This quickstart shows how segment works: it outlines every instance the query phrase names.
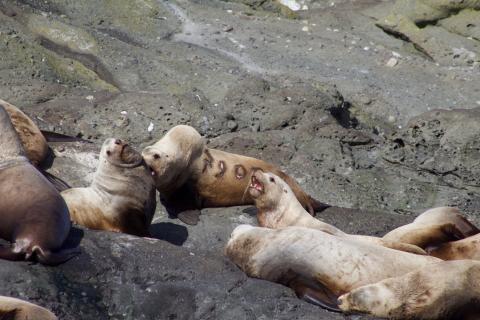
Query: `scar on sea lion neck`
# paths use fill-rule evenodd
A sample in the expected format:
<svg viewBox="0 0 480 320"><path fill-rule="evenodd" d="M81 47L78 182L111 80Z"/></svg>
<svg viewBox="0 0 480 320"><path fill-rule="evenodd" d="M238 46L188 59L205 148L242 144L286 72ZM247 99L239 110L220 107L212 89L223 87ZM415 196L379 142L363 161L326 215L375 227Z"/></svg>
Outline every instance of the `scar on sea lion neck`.
<svg viewBox="0 0 480 320"><path fill-rule="evenodd" d="M227 168L226 167L225 161L221 160L220 162L219 160L218 166L220 170L220 172L216 174L215 175L216 179L217 178L224 176L225 173Z"/></svg>

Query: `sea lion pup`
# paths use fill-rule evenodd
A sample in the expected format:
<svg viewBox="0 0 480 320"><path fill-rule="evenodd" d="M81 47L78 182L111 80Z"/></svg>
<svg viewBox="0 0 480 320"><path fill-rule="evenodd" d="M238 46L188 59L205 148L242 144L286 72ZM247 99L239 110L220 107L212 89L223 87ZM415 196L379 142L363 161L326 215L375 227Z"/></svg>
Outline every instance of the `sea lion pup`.
<svg viewBox="0 0 480 320"><path fill-rule="evenodd" d="M140 153L135 150L126 142L119 139L110 138L105 141L100 152L99 164L92 183L88 188L74 188L66 190L61 193L67 204L74 222L92 229L104 230L127 233L139 236L149 236L149 229L156 207L156 191L154 183Z"/></svg>
<svg viewBox="0 0 480 320"><path fill-rule="evenodd" d="M374 316L392 319L443 319L472 320L480 318L480 262L468 260L443 261L423 267L403 275L386 279L376 283L357 288L339 298L339 308L345 312L359 312L368 313Z"/></svg>
<svg viewBox="0 0 480 320"><path fill-rule="evenodd" d="M271 229L246 225L240 225L233 232L226 246L225 253L229 259L242 269L248 276L267 280L284 284L293 289L300 298L338 312L337 297L358 287L371 283L377 282L386 278L402 275L440 260L433 257L408 253L335 236L318 230L301 227L289 227L281 229Z"/></svg>
<svg viewBox="0 0 480 320"><path fill-rule="evenodd" d="M434 247L446 242L462 239L477 234L480 230L465 218L457 208L449 207L439 207L428 210L420 215L411 223L393 230L385 235L383 239L391 241L407 243L415 245L425 249L429 247Z"/></svg>
<svg viewBox="0 0 480 320"><path fill-rule="evenodd" d="M5 320L57 320L58 318L50 311L44 308L26 301L10 297L0 296L0 319Z"/></svg>
<svg viewBox="0 0 480 320"><path fill-rule="evenodd" d="M298 201L289 186L279 177L272 173L268 173L257 170L252 174L251 181L249 188L249 194L254 200L257 211L257 218L260 226L275 229L291 226L298 226L316 229L340 237L373 244L380 245L394 249L420 254L426 254L424 250L414 245L393 242L376 237L359 235L350 235L333 226L323 222L311 216L302 206Z"/></svg>
<svg viewBox="0 0 480 320"><path fill-rule="evenodd" d="M273 172L283 178L290 186L298 200L311 214L323 210L329 206L314 199L303 191L294 179L284 173L274 165L258 159L213 149L207 147L205 141L197 131L192 127L184 125L178 125L169 130L166 135L155 144L144 149L142 155L150 169L165 206L170 215L177 216L184 222L188 224L196 224L199 219L200 209L211 207L222 207L253 204L253 200L246 192L249 182L249 177L254 169L260 169Z"/></svg>
<svg viewBox="0 0 480 320"><path fill-rule="evenodd" d="M430 249L429 252L430 255L437 257L443 260L463 260L467 259L474 260L480 260L480 234L479 234L460 240L445 243L438 246Z"/></svg>
<svg viewBox="0 0 480 320"><path fill-rule="evenodd" d="M0 160L0 237L12 243L11 247L0 247L0 258L10 260L31 260L35 259L44 264L54 265L64 262L80 252L76 249L60 250L69 233L71 225L68 208L59 193L54 187L27 159L21 142L5 109L0 106Z"/></svg>

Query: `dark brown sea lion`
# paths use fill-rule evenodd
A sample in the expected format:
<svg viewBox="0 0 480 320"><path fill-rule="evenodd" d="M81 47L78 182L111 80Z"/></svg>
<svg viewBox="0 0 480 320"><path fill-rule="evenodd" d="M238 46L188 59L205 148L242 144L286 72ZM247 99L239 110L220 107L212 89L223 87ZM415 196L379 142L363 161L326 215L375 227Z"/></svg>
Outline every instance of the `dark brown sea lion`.
<svg viewBox="0 0 480 320"><path fill-rule="evenodd" d="M228 258L243 270L248 276L267 280L284 284L292 288L299 297L338 312L337 297L358 287L388 278L402 275L441 260L430 256L413 254L331 235L325 232L313 229L301 227L289 227L277 230L246 225L241 225L234 230L227 244L225 252Z"/></svg>
<svg viewBox="0 0 480 320"><path fill-rule="evenodd" d="M28 260L35 259L44 264L56 265L71 258L78 253L78 250L61 250L62 246L68 235L71 227L69 212L64 200L54 187L28 160L20 139L11 122L9 115L1 105L0 108L0 207L0 237L12 243L11 247L0 247L0 258L10 260Z"/></svg>
<svg viewBox="0 0 480 320"><path fill-rule="evenodd" d="M126 142L119 139L110 138L105 141L100 152L100 162L91 185L86 188L75 188L66 190L61 193L67 203L73 222L94 229L122 232L140 236L148 236L150 226L156 207L156 189L153 181L140 153L135 150Z"/></svg>
<svg viewBox="0 0 480 320"><path fill-rule="evenodd" d="M0 296L0 319L5 320L56 320L58 319L53 313L46 309L37 305L18 299L4 296Z"/></svg>
<svg viewBox="0 0 480 320"><path fill-rule="evenodd" d="M252 172L257 169L273 172L279 176L287 182L302 205L312 214L329 207L306 194L294 179L284 173L277 167L262 160L213 149L207 147L205 141L194 128L184 125L179 125L168 131L166 135L155 144L144 149L142 155L150 168L157 187L161 194L162 199L170 214L178 217L186 223L195 225L198 221L199 209L211 207L222 207L253 204L253 200L246 191L249 184L249 178Z"/></svg>
<svg viewBox="0 0 480 320"><path fill-rule="evenodd" d="M424 250L414 245L404 243L388 241L377 237L362 235L354 235L348 234L333 226L319 220L311 216L298 201L287 183L273 173L257 170L252 174L251 181L249 188L249 194L254 200L257 210L257 217L260 226L275 229L291 226L297 226L315 229L340 237L347 239L384 246L389 248L419 254L426 254Z"/></svg>
<svg viewBox="0 0 480 320"><path fill-rule="evenodd" d="M403 275L382 280L382 281L357 288L339 298L340 308L346 312L359 312L368 313L374 316L392 319L473 320L480 319L480 262L469 260L462 260L458 261L442 261L425 266Z"/></svg>

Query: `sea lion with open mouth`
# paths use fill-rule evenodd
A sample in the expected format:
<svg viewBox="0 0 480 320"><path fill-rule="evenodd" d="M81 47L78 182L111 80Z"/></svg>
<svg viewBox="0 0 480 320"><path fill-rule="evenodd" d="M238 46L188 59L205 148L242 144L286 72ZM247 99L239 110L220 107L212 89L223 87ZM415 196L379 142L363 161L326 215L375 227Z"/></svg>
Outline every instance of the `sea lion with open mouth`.
<svg viewBox="0 0 480 320"><path fill-rule="evenodd" d="M284 173L274 165L258 159L213 149L207 147L205 141L197 131L192 127L184 125L179 125L168 131L166 135L155 144L144 149L142 155L150 168L158 190L169 213L173 216L177 216L184 222L188 224L197 224L199 217L199 209L211 207L221 207L253 204L253 199L246 193L249 183L249 178L253 171L257 169L273 172L281 177L287 182L302 205L312 214L329 207L306 194L294 179Z"/></svg>
<svg viewBox="0 0 480 320"><path fill-rule="evenodd" d="M139 236L148 236L150 226L156 207L156 191L154 183L140 153L135 150L126 142L119 139L110 138L105 141L100 152L99 164L92 183L88 188L74 188L66 190L61 193L65 200L71 213L72 220L76 223L92 229L104 230L127 233Z"/></svg>
<svg viewBox="0 0 480 320"><path fill-rule="evenodd" d="M66 203L55 188L28 160L20 139L12 124L9 116L5 109L0 104L0 145L1 149L0 156L0 237L12 243L11 247L0 247L0 258L10 260L36 260L43 264L52 265L59 264L68 260L79 253L79 249L62 249L71 227L69 212Z"/></svg>
<svg viewBox="0 0 480 320"><path fill-rule="evenodd" d="M350 235L333 226L323 222L313 217L303 208L294 195L288 184L284 182L281 178L273 174L257 170L252 174L251 181L249 188L249 194L254 200L257 210L257 217L260 226L275 229L291 226L298 226L316 229L337 236L348 239L384 246L393 249L420 254L425 254L424 250L414 245L404 243L385 240L377 237L360 235Z"/></svg>
<svg viewBox="0 0 480 320"><path fill-rule="evenodd" d="M377 317L392 319L473 320L480 318L480 262L469 260L444 261L431 264L405 274L383 280L379 282L359 287L344 295L339 298L339 307L343 312L367 313Z"/></svg>
<svg viewBox="0 0 480 320"><path fill-rule="evenodd" d="M246 225L239 225L232 233L225 250L225 255L249 276L283 284L293 289L300 298L338 312L337 297L363 285L377 282L387 278L403 275L413 270L421 268L440 260L433 257L404 252L336 236L315 229L300 227L289 227L281 229L271 229Z"/></svg>

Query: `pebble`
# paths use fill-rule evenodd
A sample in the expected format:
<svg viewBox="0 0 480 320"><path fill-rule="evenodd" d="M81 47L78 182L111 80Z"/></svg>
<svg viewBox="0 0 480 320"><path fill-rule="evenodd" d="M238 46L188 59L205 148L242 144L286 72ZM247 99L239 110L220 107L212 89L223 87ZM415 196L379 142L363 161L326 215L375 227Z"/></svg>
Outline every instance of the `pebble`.
<svg viewBox="0 0 480 320"><path fill-rule="evenodd" d="M224 32L229 32L233 31L234 28L231 26L225 26L223 29Z"/></svg>
<svg viewBox="0 0 480 320"><path fill-rule="evenodd" d="M310 31L309 30L308 26L304 26L303 28L302 26L302 31L306 32Z"/></svg>
<svg viewBox="0 0 480 320"><path fill-rule="evenodd" d="M130 121L129 120L127 116L122 114L115 122L115 126L120 128L124 128L128 126Z"/></svg>
<svg viewBox="0 0 480 320"><path fill-rule="evenodd" d="M229 120L227 123L227 125L228 129L232 131L233 132L238 128L238 124L233 120Z"/></svg>
<svg viewBox="0 0 480 320"><path fill-rule="evenodd" d="M390 58L386 64L386 66L391 67L393 67L397 65L398 63L398 59L393 57L391 58Z"/></svg>

